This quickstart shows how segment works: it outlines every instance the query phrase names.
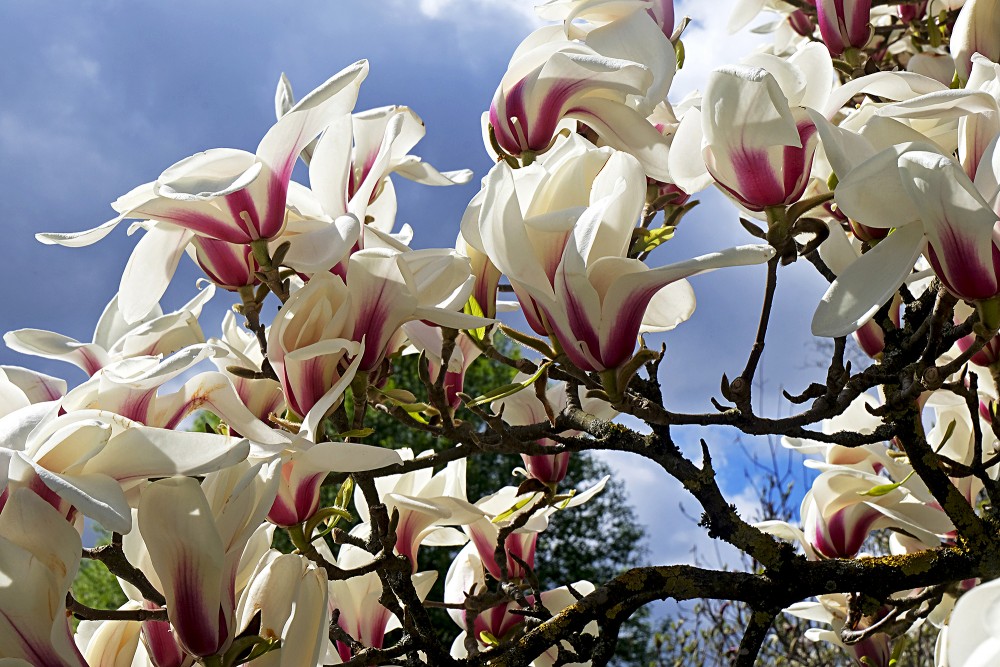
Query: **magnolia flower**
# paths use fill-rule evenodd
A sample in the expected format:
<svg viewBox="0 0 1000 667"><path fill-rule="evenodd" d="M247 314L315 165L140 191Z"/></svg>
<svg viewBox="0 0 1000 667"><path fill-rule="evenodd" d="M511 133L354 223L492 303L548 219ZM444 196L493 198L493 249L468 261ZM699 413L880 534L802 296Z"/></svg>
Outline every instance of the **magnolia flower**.
<svg viewBox="0 0 1000 667"><path fill-rule="evenodd" d="M291 243L284 260L287 265L308 273L332 269L342 277L346 268L344 261L349 252L368 247L386 247L404 251L412 231L406 226L398 233L392 233L396 212L396 197L390 174L397 173L409 179L426 185L443 186L466 183L473 174L468 170L441 172L408 152L424 136L424 123L410 108L392 105L348 116L338 120L316 145L309 163L309 174L312 190L295 189L290 192L290 205L295 211L281 240Z"/></svg>
<svg viewBox="0 0 1000 667"><path fill-rule="evenodd" d="M667 144L643 115L627 104L629 95L643 100L654 81L654 73L644 65L628 60L607 56L584 43L554 38L549 32L540 36L532 35L516 53L495 94L489 113L489 124L500 148L512 156L542 153L549 149L557 133L569 124L569 119L583 122L612 147L632 153L641 163L647 175L665 182L671 181L666 167ZM652 30L658 33L655 25L644 16Z"/></svg>
<svg viewBox="0 0 1000 667"><path fill-rule="evenodd" d="M456 410L463 401L459 395L464 390L464 378L469 367L482 354L482 350L466 332L459 332L455 340L455 345L445 369L442 360L442 348L444 339L441 327L429 325L422 321L415 321L404 323L403 330L410 344L404 354L414 351L423 354L428 362L428 371L431 378L436 379L444 371L445 378L443 387L446 399L452 411Z"/></svg>
<svg viewBox="0 0 1000 667"><path fill-rule="evenodd" d="M524 616L516 613L521 607L514 601L493 606L470 619L470 613L460 609L449 609L449 615L462 630L453 642L451 652L453 657L461 659L467 657L465 643L470 626L481 650L488 646L481 640L484 632L501 641L524 623ZM460 552L450 566L445 580L444 599L446 603L461 605L465 603L467 595L471 592L482 592L487 589L483 565L473 545L469 544ZM595 591L595 586L587 581L578 581L569 586L541 592L539 600L546 610L554 614L577 602L578 598L574 593L585 596ZM552 646L529 664L533 667L550 667L557 661L558 647ZM584 629L585 634L595 634L597 627L596 623L590 623ZM534 595L527 595L526 600L530 603L535 602ZM577 666L581 663L569 663Z"/></svg>
<svg viewBox="0 0 1000 667"><path fill-rule="evenodd" d="M281 469L277 495L267 516L268 520L279 526L288 527L300 524L312 517L318 509L322 484L330 472L358 472L376 469L403 462L398 452L383 447L343 442L323 442L316 445L303 437L292 437L289 446L281 454Z"/></svg>
<svg viewBox="0 0 1000 667"><path fill-rule="evenodd" d="M286 439L254 416L242 402L227 377L220 372L205 372L195 375L176 392L169 394L158 394L159 388L203 360L217 353L216 347L205 344L188 346L165 359L158 357L136 357L111 364L67 394L60 406L67 412L92 409L107 411L147 425L168 429L176 429L188 415L199 409L209 409L242 435L250 439L257 445L282 445Z"/></svg>
<svg viewBox="0 0 1000 667"><path fill-rule="evenodd" d="M416 572L418 551L421 545L434 546L457 546L465 543L468 537L449 526L464 525L477 520L485 514L482 510L466 501L466 459L449 462L442 470L432 474L432 469L425 468L402 474L376 477L375 482L381 502L385 504L389 513L396 511L399 515L396 531L396 552L409 558ZM368 505L363 491L358 487L355 497L355 506L359 519L366 524L371 522ZM414 455L411 449L396 450L403 460L413 460ZM425 451L421 456L431 454Z"/></svg>
<svg viewBox="0 0 1000 667"><path fill-rule="evenodd" d="M295 667L316 665L324 655L329 625L328 588L325 572L302 556L294 554L284 554L271 550L260 561L247 586L242 593L236 611L236 627L245 629L253 622L259 623L257 634L266 639L281 639L280 649L269 654L267 664L277 667Z"/></svg>
<svg viewBox="0 0 1000 667"><path fill-rule="evenodd" d="M618 369L632 356L640 332L668 331L688 318L694 310L694 295L685 277L720 267L765 262L774 252L765 246L744 246L654 269L627 257L633 230L644 202L645 180L639 163L628 154L593 148L586 140L570 137L534 165L513 171L505 162L495 166L484 180L485 193L477 219L465 216L463 233L470 245L478 245L510 280L529 325L538 333L552 337L574 364L587 371Z"/></svg>
<svg viewBox="0 0 1000 667"><path fill-rule="evenodd" d="M142 621L141 644L137 653L138 667L191 667L197 659L178 644L178 638L169 621ZM275 529L272 524L262 523L252 534L239 560L233 589L237 595L247 587L258 564L269 551ZM138 568L158 591L165 589L153 565L149 551L138 530L123 535L123 548L128 561ZM156 610L161 606L144 599L141 592L125 580L118 579L120 586L133 605L138 604L142 609ZM133 510L133 521L136 522L137 510ZM146 657L148 662L141 662L142 657Z"/></svg>
<svg viewBox="0 0 1000 667"><path fill-rule="evenodd" d="M338 623L341 628L364 646L382 648L385 634L401 626L399 619L378 602L383 592L381 580L375 571L343 580L329 581L330 609L339 612ZM326 559L344 569L353 569L369 564L373 556L365 551L350 545L342 545L337 559L325 553ZM412 574L412 583L419 599L426 598L437 577L437 572L430 571ZM350 647L338 640L336 649L342 662L349 660L352 653ZM326 551L325 545L321 545L320 552Z"/></svg>
<svg viewBox="0 0 1000 667"><path fill-rule="evenodd" d="M115 296L105 308L98 322L91 343L82 343L64 335L35 329L23 329L5 333L4 340L10 349L26 354L65 361L77 366L92 376L108 364L132 357L170 354L186 346L204 342L204 335L198 323L198 318L203 307L214 295L214 288L208 287L177 311L165 315L157 306L140 319L129 323L123 316L119 307L119 295Z"/></svg>
<svg viewBox="0 0 1000 667"><path fill-rule="evenodd" d="M4 481L12 488L27 487L45 499L65 517L72 519L78 512L99 521L106 529L124 533L130 532L132 525L129 503L126 494L147 479L175 475L200 475L236 464L247 457L251 448L246 441L213 434L174 431L146 426L115 414L93 410L83 410L57 416L53 409L28 422L32 428L26 430L17 412L0 421L0 456L7 454L2 466Z"/></svg>
<svg viewBox="0 0 1000 667"><path fill-rule="evenodd" d="M232 243L249 243L257 239L269 239L278 235L284 226L286 193L293 168L303 148L337 119L353 109L361 83L368 74L368 61L358 61L335 75L299 102L268 131L258 146L256 154L233 149L213 149L184 159L165 170L155 182L140 186L120 199L114 205L120 216L97 228L76 234L47 234L38 236L44 242L75 246L92 243L107 235L124 218L151 219L172 224L204 236Z"/></svg>
<svg viewBox="0 0 1000 667"><path fill-rule="evenodd" d="M987 149L973 182L953 160L918 144L904 144L881 151L843 176L836 189L836 199L841 209L852 218L870 227L895 229L892 233L841 274L825 295L813 319L813 334L821 336L841 336L857 329L891 296L910 273L918 256L923 252L937 275L948 289L958 297L973 301L991 299L1000 293L997 269L1000 264L1000 250L994 241L994 225L1000 219L989 202L997 197L997 175L992 167L995 142Z"/></svg>
<svg viewBox="0 0 1000 667"><path fill-rule="evenodd" d="M801 197L807 185L818 139L815 125L804 106L792 106L773 75L760 67L734 66L716 70L711 74L705 90L701 111L693 109L686 114L675 136L671 151L671 170L679 186L687 192L695 192L703 187L706 169L718 186L748 210L759 212L769 207L790 205Z"/></svg>
<svg viewBox="0 0 1000 667"><path fill-rule="evenodd" d="M0 513L0 567L3 583L0 588L0 644L4 658L25 660L31 666L60 667L89 667L73 642L65 610L65 599L79 566L82 545L80 537L61 515L35 494L26 489L19 489L12 494Z"/></svg>
<svg viewBox="0 0 1000 667"><path fill-rule="evenodd" d="M268 333L268 353L270 361L281 381L289 407L298 414L306 416L305 422L312 433L330 408L337 404L356 372L371 372L382 363L391 340L404 322L419 319L459 329L483 326L491 321L456 312L467 301L472 281L467 260L450 251L429 250L401 252L384 249L366 249L353 253L349 259L346 279L324 272L315 275L283 305Z"/></svg>
<svg viewBox="0 0 1000 667"><path fill-rule="evenodd" d="M567 501L535 511L524 524L509 533L503 545L507 560L502 568L496 559L500 530L509 525L532 507L539 494L519 494L517 488L508 486L479 500L475 505L482 515L479 519L463 526L477 552L487 572L497 580L524 579L528 573L524 568L534 568L535 550L538 534L546 529L550 516L557 511L578 506L588 501L603 489L609 477L606 476L581 493L576 493Z"/></svg>
<svg viewBox="0 0 1000 667"><path fill-rule="evenodd" d="M856 555L870 532L879 528L896 528L915 536L928 546L940 545L938 537L952 530L951 522L940 508L919 497L903 485L890 488L892 484L889 478L843 467L826 471L816 478L803 500L800 511L806 541L820 556L832 558L850 558Z"/></svg>
<svg viewBox="0 0 1000 667"><path fill-rule="evenodd" d="M201 485L191 477L175 477L154 482L143 490L138 509L138 525L167 602L167 611L179 643L190 654L200 657L215 656L225 651L230 645L238 628L234 620L237 570L245 548L273 503L278 484L277 463L264 466L233 466L220 473L209 475Z"/></svg>
<svg viewBox="0 0 1000 667"><path fill-rule="evenodd" d="M860 49L866 45L872 35L871 18L871 0L818 0L816 4L817 18L822 39L832 55L838 56L850 48Z"/></svg>

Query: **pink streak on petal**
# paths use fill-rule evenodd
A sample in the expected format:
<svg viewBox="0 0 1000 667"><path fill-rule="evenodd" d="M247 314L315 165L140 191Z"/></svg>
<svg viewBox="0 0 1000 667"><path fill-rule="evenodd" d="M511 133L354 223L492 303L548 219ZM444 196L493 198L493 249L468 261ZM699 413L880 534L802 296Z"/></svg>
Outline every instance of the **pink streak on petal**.
<svg viewBox="0 0 1000 667"><path fill-rule="evenodd" d="M740 146L733 149L732 162L738 180L736 196L751 210L759 210L783 202L785 198L785 190L775 169L770 160L766 149Z"/></svg>
<svg viewBox="0 0 1000 667"><path fill-rule="evenodd" d="M199 657L206 657L215 655L228 639L228 631L222 609L207 609L201 588L203 583L199 578L194 567L183 554L175 564L176 570L174 580L174 605L169 611L170 620L177 633L179 641L189 653ZM213 621L215 614L219 614L217 620Z"/></svg>
<svg viewBox="0 0 1000 667"><path fill-rule="evenodd" d="M785 195L782 203L791 203L799 199L804 191L807 184L815 149L815 139L817 132L814 123L807 121L797 123L797 129L800 139L801 147L786 146L783 151L783 163L782 167Z"/></svg>
<svg viewBox="0 0 1000 667"><path fill-rule="evenodd" d="M91 377L103 367L100 361L86 348L79 348L84 365L84 369ZM54 398L59 398L59 396L55 396Z"/></svg>
<svg viewBox="0 0 1000 667"><path fill-rule="evenodd" d="M256 204L251 197L247 189L245 188L224 196L225 201L233 218L234 224L247 235L249 239L253 240L261 237L261 223ZM249 218L249 226L246 218Z"/></svg>
<svg viewBox="0 0 1000 667"><path fill-rule="evenodd" d="M207 215L181 208L164 211L158 211L152 217L161 221L173 223L202 235L207 236L231 243L248 243L254 239L231 224ZM134 213L141 214L141 209Z"/></svg>
<svg viewBox="0 0 1000 667"><path fill-rule="evenodd" d="M939 228L940 249L933 243L927 246L927 257L935 272L949 290L958 297L971 300L988 299L998 294L997 276L1000 271L1000 252L994 243L992 247L993 267L986 267L980 263L977 250L968 237L957 232L953 226L945 221Z"/></svg>

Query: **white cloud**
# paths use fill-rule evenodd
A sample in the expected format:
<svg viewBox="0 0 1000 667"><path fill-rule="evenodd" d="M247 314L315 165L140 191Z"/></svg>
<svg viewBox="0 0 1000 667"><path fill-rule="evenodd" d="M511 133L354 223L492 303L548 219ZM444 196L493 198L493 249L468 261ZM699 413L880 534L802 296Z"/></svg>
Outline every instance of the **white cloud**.
<svg viewBox="0 0 1000 667"><path fill-rule="evenodd" d="M678 100L691 91L704 88L708 73L721 66L736 63L768 41L771 36L754 34L745 29L735 34L730 34L727 27L728 18L738 0L690 0L678 3L677 16L689 15L692 20L682 39L685 49L685 64L675 78L671 91L671 99Z"/></svg>
<svg viewBox="0 0 1000 667"><path fill-rule="evenodd" d="M650 550L650 563L659 564L692 563L695 559L709 567L742 567L739 552L727 544L709 537L705 529L696 523L701 511L697 502L678 482L654 464L631 454L602 451L594 454L613 468L616 478L622 481L641 524L646 528ZM741 511L749 507L750 496L745 493L735 498Z"/></svg>
<svg viewBox="0 0 1000 667"><path fill-rule="evenodd" d="M506 15L530 27L541 23L534 11L534 3L529 0L419 0L419 9L424 16L430 19L444 20L457 24L469 23L480 25L485 15Z"/></svg>

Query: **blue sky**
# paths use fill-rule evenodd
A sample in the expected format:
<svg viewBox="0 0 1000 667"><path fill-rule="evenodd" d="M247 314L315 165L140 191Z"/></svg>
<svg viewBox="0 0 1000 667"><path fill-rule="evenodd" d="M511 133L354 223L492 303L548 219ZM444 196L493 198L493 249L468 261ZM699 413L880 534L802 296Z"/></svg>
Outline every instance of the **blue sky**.
<svg viewBox="0 0 1000 667"><path fill-rule="evenodd" d="M279 74L286 72L300 96L359 57L371 60L371 72L361 91L357 110L390 104L410 105L425 120L429 133L414 152L441 169L471 168L477 174L470 185L430 189L397 180L400 203L399 221L413 225L418 247L452 245L463 209L491 164L481 142L480 121L515 46L534 26L530 0L386 0L370 2L303 0L293 3L253 0L151 2L146 0L83 0L66 4L51 1L0 3L0 91L0 169L3 177L0 217L6 227L0 329L42 328L88 340L104 304L112 297L134 240L121 228L99 244L80 249L41 246L32 239L34 232L84 230L113 217L108 203L137 185L152 180L173 162L206 148L233 147L252 150L273 122L273 94ZM757 267L723 271L693 279L700 306L693 319L665 337L669 348L663 379L668 404L679 410L709 410L723 372L738 375L752 339L761 296L763 269ZM819 377L819 370L806 365L813 355L807 325L824 287L809 266L796 266L782 272L775 326L763 361L765 409L775 412L781 387L795 391ZM760 37L726 35L724 23L732 1L680 3L678 14L690 13L697 19L686 40L688 64L675 83L672 99L699 85L712 67L739 60ZM632 488L633 499L652 532L654 555L664 563L682 559L701 530L693 526L678 541L678 527L656 525L665 505L672 509L683 496L679 488L668 490L635 459L612 459ZM739 228L736 211L717 193L707 193L704 202L652 261L665 263L752 240ZM719 460L733 459L725 484L737 493L744 487L741 457L734 453L732 432L678 429L678 438L691 444L706 436L720 449ZM65 365L46 363L0 348L0 363L30 366L80 382L83 374ZM198 274L186 259L163 304L169 309L192 296ZM209 336L231 301L223 292L202 320Z"/></svg>

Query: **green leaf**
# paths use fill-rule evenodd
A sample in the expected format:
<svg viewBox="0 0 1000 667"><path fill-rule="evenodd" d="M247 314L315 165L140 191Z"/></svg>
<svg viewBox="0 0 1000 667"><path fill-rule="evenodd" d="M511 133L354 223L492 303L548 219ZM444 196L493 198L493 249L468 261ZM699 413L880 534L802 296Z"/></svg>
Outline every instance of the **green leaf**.
<svg viewBox="0 0 1000 667"><path fill-rule="evenodd" d="M650 252L672 238L676 230L675 226L665 226L650 230L639 228L633 230L634 239L629 254L633 256L645 253Z"/></svg>
<svg viewBox="0 0 1000 667"><path fill-rule="evenodd" d="M499 514L491 520L491 523L500 523L530 503L535 494L532 494L518 501L509 509Z"/></svg>
<svg viewBox="0 0 1000 667"><path fill-rule="evenodd" d="M874 486L870 489L862 492L858 492L858 495L869 497L881 497L895 490L905 483L916 471L911 471L901 482Z"/></svg>
<svg viewBox="0 0 1000 667"><path fill-rule="evenodd" d="M474 296L470 295L469 299L463 308L463 312L476 317L485 318L484 311ZM468 335L478 341L484 341L486 334L486 327L484 326L475 329L465 330Z"/></svg>
<svg viewBox="0 0 1000 667"><path fill-rule="evenodd" d="M539 367L535 374L522 382L505 385L490 391L478 397L467 403L467 407L477 407L484 404L511 396L534 384L551 363L550 361L545 361Z"/></svg>
<svg viewBox="0 0 1000 667"><path fill-rule="evenodd" d="M372 428L363 428L359 429L354 429L339 433L339 437L344 439L351 438L364 438L371 435L376 431Z"/></svg>
<svg viewBox="0 0 1000 667"><path fill-rule="evenodd" d="M939 453L942 450L954 433L956 426L957 422L954 420L949 423L946 429L945 433L940 443L934 451L935 454Z"/></svg>

